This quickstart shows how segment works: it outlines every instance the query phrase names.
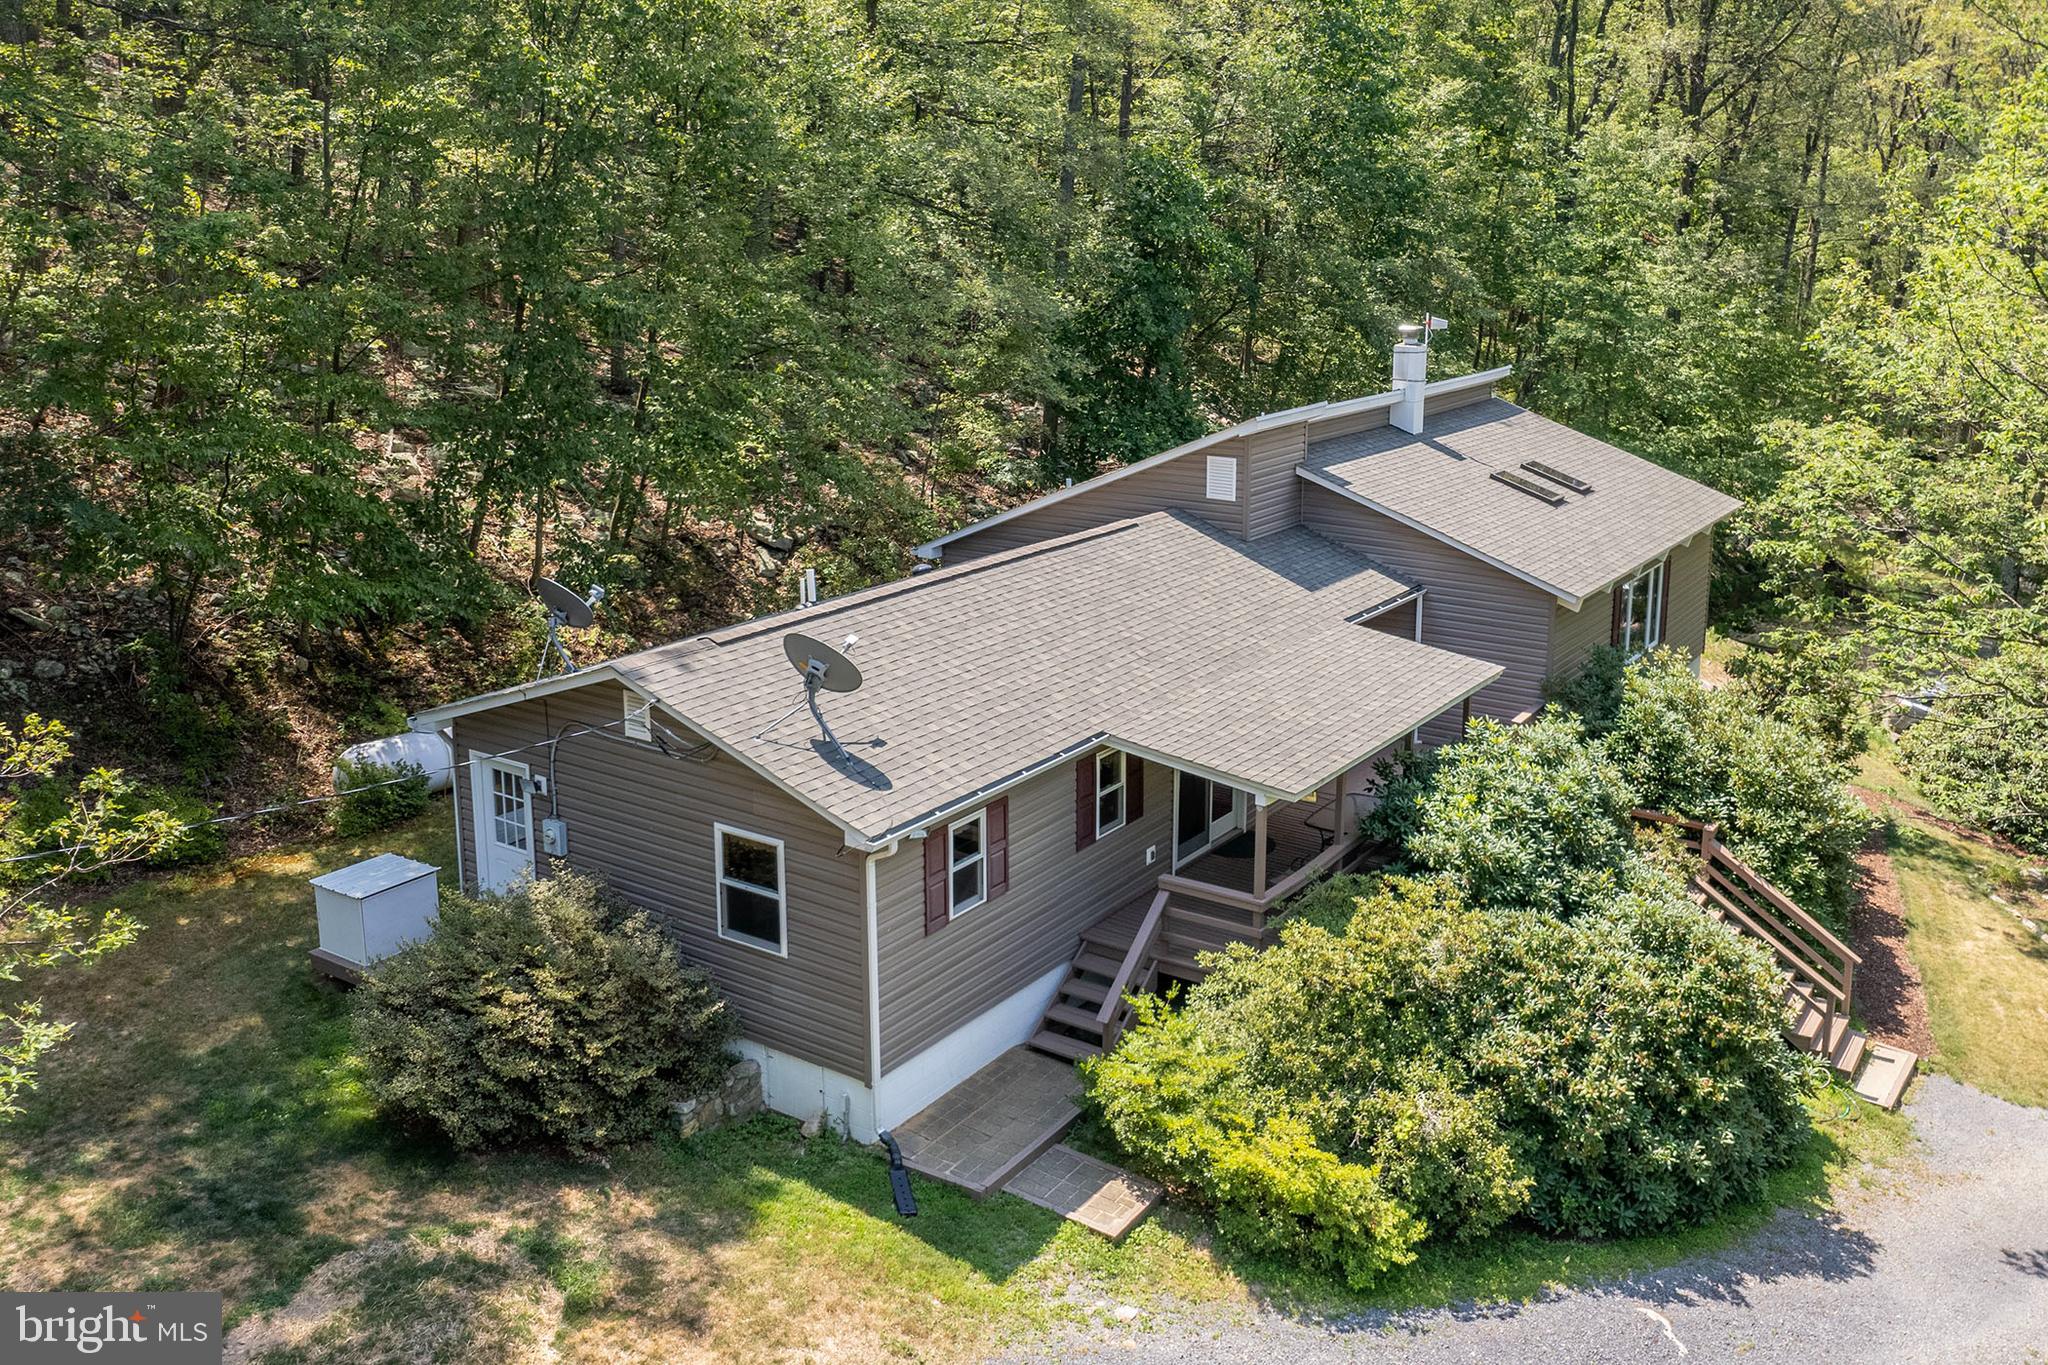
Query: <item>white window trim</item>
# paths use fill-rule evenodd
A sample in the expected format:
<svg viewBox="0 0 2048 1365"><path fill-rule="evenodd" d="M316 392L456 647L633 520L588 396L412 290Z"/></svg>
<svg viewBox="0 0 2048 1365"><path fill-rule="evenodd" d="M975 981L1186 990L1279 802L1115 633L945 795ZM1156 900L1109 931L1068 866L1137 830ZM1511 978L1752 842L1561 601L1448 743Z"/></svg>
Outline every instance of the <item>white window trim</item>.
<svg viewBox="0 0 2048 1365"><path fill-rule="evenodd" d="M1111 749L1097 752L1094 756L1097 767L1097 787L1095 801L1096 838L1099 840L1123 828L1128 822L1128 771L1129 757L1124 751ZM1100 762L1105 754L1114 755L1118 764L1118 782L1106 786L1100 784ZM1104 827L1101 820L1102 798L1111 791L1118 793L1118 816L1114 822Z"/></svg>
<svg viewBox="0 0 2048 1365"><path fill-rule="evenodd" d="M1669 560L1668 555L1617 585L1616 591L1622 594L1623 610L1622 615L1621 644L1625 657L1632 659L1639 657L1662 644L1666 623L1663 618L1663 578L1668 572ZM1641 648L1630 648L1630 640L1633 633L1634 588L1647 580L1645 608L1647 616Z"/></svg>
<svg viewBox="0 0 2048 1365"><path fill-rule="evenodd" d="M946 826L948 921L986 904L988 900L988 841L987 808L985 807L963 818L952 821ZM980 828L977 852L965 859L955 859L953 852L953 834L960 826L979 822ZM957 902L955 876L958 870L980 863L980 892L964 904Z"/></svg>
<svg viewBox="0 0 2048 1365"><path fill-rule="evenodd" d="M716 891L716 923L718 936L723 939L783 958L788 956L788 916L785 845L781 839L742 828L714 822L713 868ZM773 847L776 852L776 886L773 891L777 901L780 944L772 944L747 934L729 929L727 923L725 890L728 886L767 895L769 888L727 877L724 871L723 845L728 835Z"/></svg>

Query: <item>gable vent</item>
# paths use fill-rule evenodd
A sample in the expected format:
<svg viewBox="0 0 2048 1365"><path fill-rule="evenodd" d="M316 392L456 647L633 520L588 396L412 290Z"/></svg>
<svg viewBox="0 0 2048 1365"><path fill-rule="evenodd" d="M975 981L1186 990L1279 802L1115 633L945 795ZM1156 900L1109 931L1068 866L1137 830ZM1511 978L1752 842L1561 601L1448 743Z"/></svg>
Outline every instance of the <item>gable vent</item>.
<svg viewBox="0 0 2048 1365"><path fill-rule="evenodd" d="M1562 494L1551 488L1515 472L1496 470L1489 475L1492 479L1554 506L1563 505L1566 500Z"/></svg>
<svg viewBox="0 0 2048 1365"><path fill-rule="evenodd" d="M1581 495L1592 493L1593 485L1539 461L1530 460L1522 463L1521 468Z"/></svg>

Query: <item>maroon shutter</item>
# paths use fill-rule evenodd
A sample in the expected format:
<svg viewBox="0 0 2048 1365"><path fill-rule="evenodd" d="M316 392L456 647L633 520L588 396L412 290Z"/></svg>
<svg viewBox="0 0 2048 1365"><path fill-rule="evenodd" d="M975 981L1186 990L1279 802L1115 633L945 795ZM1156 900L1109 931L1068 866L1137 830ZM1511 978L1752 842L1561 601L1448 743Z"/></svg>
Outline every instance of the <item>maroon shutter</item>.
<svg viewBox="0 0 2048 1365"><path fill-rule="evenodd" d="M986 856L987 886L986 894L990 901L1005 893L1008 887L1007 841L1007 798L1001 798L988 805L986 812L985 835L987 841Z"/></svg>
<svg viewBox="0 0 2048 1365"><path fill-rule="evenodd" d="M1144 776L1144 761L1136 756L1127 754L1125 760L1127 823L1135 824L1143 814Z"/></svg>
<svg viewBox="0 0 2048 1365"><path fill-rule="evenodd" d="M1461 738L1470 730L1472 715L1471 699L1469 697L1461 704L1461 711L1460 734Z"/></svg>
<svg viewBox="0 0 2048 1365"><path fill-rule="evenodd" d="M1623 585L1617 584L1610 592L1612 608L1611 617L1610 644L1615 647L1621 647L1623 643L1622 635L1624 594Z"/></svg>
<svg viewBox="0 0 2048 1365"><path fill-rule="evenodd" d="M1660 643L1670 637L1668 617L1671 573L1671 567L1668 560L1664 563L1660 577L1660 603L1658 612Z"/></svg>
<svg viewBox="0 0 2048 1365"><path fill-rule="evenodd" d="M1079 760L1076 767L1076 821L1075 846L1078 851L1088 848L1096 840L1096 811L1097 779L1095 754L1089 754Z"/></svg>
<svg viewBox="0 0 2048 1365"><path fill-rule="evenodd" d="M925 892L925 933L929 934L944 926L949 920L948 884L950 872L950 826L936 826L927 833L924 850Z"/></svg>

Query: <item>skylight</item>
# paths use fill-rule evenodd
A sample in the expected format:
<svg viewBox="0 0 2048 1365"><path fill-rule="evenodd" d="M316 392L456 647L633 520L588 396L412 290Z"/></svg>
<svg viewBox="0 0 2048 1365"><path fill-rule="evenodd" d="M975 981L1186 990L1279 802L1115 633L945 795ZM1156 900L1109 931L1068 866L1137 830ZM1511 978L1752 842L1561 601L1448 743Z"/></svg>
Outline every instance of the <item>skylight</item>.
<svg viewBox="0 0 2048 1365"><path fill-rule="evenodd" d="M1531 460L1522 462L1521 468L1581 495L1588 494L1593 491L1593 486L1585 481L1538 461Z"/></svg>
<svg viewBox="0 0 2048 1365"><path fill-rule="evenodd" d="M1496 470L1491 473L1490 478L1554 506L1561 506L1566 501L1565 497L1554 489L1515 472Z"/></svg>

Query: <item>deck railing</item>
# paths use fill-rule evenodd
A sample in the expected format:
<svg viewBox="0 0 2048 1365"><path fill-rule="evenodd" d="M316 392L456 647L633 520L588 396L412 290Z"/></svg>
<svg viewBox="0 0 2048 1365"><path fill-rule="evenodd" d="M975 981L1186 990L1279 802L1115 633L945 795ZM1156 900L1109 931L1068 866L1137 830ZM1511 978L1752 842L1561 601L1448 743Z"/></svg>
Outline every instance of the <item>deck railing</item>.
<svg viewBox="0 0 2048 1365"><path fill-rule="evenodd" d="M1855 970L1862 960L1844 941L1787 897L1764 876L1732 854L1720 842L1718 825L1642 808L1631 812L1638 822L1673 827L1688 852L1699 858L1701 868L1693 883L1715 915L1765 944L1795 976L1812 982L1816 990L1807 994L1823 1017L1824 1029L1835 1013L1848 1014L1853 994Z"/></svg>

